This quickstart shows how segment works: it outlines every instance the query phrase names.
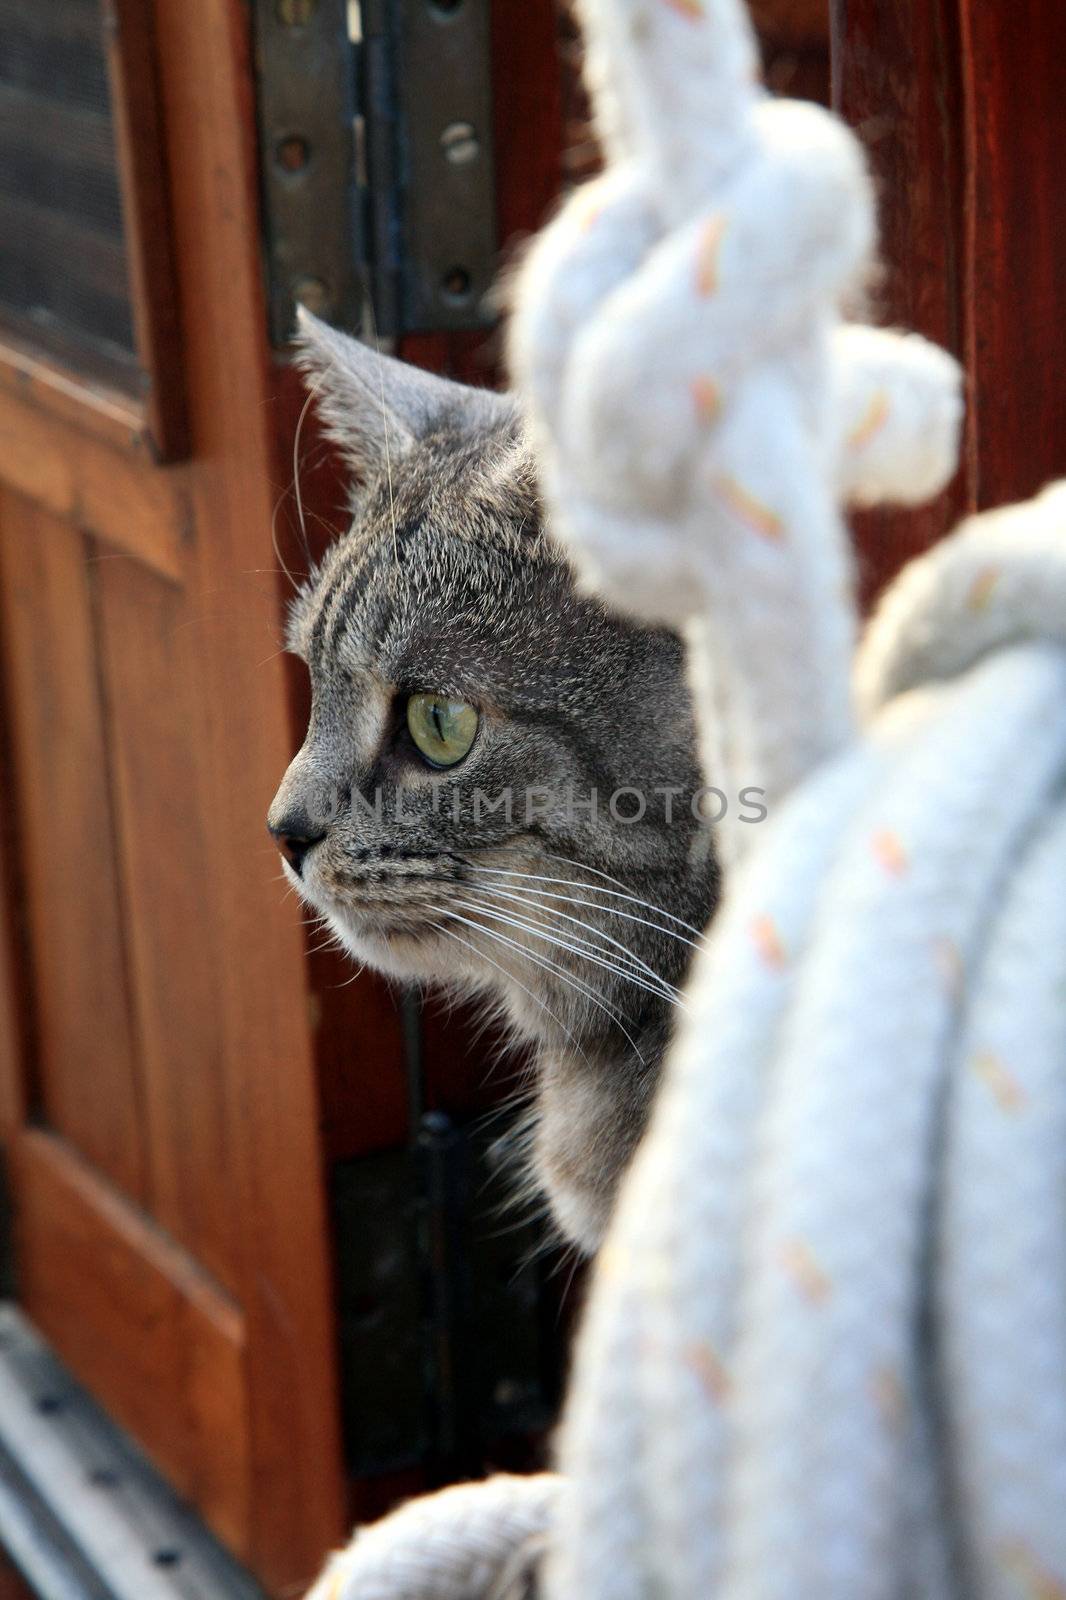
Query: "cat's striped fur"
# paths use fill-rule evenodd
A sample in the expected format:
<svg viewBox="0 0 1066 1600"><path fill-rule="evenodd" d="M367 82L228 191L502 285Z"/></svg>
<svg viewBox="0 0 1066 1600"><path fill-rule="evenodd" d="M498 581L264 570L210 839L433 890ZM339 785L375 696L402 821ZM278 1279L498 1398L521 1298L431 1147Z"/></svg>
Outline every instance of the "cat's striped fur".
<svg viewBox="0 0 1066 1600"><path fill-rule="evenodd" d="M472 990L490 998L532 1048L535 1078L532 1166L563 1232L588 1249L601 1238L617 1180L641 1131L689 959L713 906L717 882L709 831L686 803L700 785L681 644L670 632L643 630L577 592L570 569L542 526L531 454L507 399L427 378L305 318L302 353L322 417L364 486L354 493L351 530L332 547L293 605L288 641L312 674L313 706L307 738L283 780L269 817L275 833L314 841L288 876L357 957L396 977ZM432 690L475 705L481 720L472 750L456 768L435 772L420 757L403 720L407 696ZM639 790L648 809L636 824L615 820L607 802L621 788ZM527 819L525 799L538 790L540 813ZM498 803L495 810L475 804L476 790ZM512 793L510 821L499 795Z"/></svg>

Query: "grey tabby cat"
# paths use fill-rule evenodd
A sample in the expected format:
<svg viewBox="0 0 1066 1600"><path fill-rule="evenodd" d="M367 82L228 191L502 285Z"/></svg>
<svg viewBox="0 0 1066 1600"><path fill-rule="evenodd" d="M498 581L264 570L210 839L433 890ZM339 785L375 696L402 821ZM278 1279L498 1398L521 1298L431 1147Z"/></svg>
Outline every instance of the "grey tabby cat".
<svg viewBox="0 0 1066 1600"><path fill-rule="evenodd" d="M268 816L291 882L359 960L401 980L425 981L490 997L534 1053L533 1172L563 1233L587 1251L601 1241L618 1180L642 1129L692 950L714 906L717 876L709 828L689 801L700 785L681 643L670 632L641 629L577 592L569 566L542 526L531 454L511 400L434 377L382 356L306 315L301 320L300 357L325 428L344 452L356 478L350 531L335 543L293 602L287 641L311 671L312 709L306 739L283 779Z"/></svg>

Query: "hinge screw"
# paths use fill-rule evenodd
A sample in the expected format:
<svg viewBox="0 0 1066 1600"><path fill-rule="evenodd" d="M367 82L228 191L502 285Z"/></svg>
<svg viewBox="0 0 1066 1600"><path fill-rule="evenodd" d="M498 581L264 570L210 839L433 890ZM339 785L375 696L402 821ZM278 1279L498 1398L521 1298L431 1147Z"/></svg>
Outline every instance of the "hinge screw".
<svg viewBox="0 0 1066 1600"><path fill-rule="evenodd" d="M440 147L446 158L452 165L466 165L477 159L480 153L480 146L475 128L471 123L464 121L455 121L446 126L440 135Z"/></svg>

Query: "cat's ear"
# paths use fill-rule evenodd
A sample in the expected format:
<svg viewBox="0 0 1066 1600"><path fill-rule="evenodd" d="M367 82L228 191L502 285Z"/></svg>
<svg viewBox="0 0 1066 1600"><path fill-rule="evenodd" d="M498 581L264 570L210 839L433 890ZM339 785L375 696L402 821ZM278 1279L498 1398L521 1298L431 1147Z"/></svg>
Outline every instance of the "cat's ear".
<svg viewBox="0 0 1066 1600"><path fill-rule="evenodd" d="M313 402L327 434L339 447L354 471L361 477L407 452L419 437L444 425L463 433L481 432L498 425L514 415L514 401L505 395L456 383L390 357L349 335L339 332L301 307L297 312L296 362L306 378Z"/></svg>

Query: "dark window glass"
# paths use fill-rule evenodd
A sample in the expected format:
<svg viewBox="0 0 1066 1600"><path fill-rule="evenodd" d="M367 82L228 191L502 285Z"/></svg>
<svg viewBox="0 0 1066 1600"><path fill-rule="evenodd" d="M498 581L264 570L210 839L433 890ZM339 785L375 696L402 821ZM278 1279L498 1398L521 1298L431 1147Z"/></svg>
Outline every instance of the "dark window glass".
<svg viewBox="0 0 1066 1600"><path fill-rule="evenodd" d="M133 386L137 374L116 153L99 0L0 0L0 322L75 367Z"/></svg>

